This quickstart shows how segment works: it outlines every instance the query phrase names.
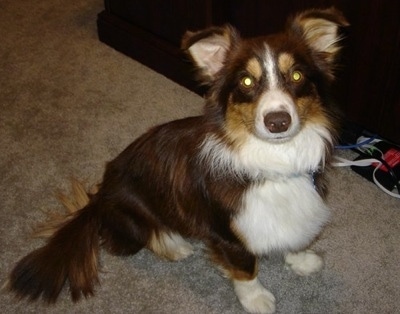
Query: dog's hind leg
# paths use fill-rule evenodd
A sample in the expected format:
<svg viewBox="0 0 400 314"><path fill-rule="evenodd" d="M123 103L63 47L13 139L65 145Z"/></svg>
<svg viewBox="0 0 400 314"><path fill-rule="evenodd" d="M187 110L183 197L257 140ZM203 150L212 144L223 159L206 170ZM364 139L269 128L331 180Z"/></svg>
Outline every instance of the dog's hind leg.
<svg viewBox="0 0 400 314"><path fill-rule="evenodd" d="M108 250L111 254L118 255L129 255L137 253L140 250L145 247L150 237L151 231L151 227L144 221L137 216L127 215L120 211L114 211L110 216L105 219L103 219L101 231L102 246Z"/></svg>
<svg viewBox="0 0 400 314"><path fill-rule="evenodd" d="M145 247L149 241L153 230L157 229L157 224L147 204L136 194L126 194L125 197L116 197L108 199L104 203L104 210L101 216L101 234L102 244L111 254L118 255L129 255L137 253L141 249ZM103 200L107 197L101 197Z"/></svg>
<svg viewBox="0 0 400 314"><path fill-rule="evenodd" d="M146 247L151 250L156 254L161 257L170 260L175 261L186 258L193 253L193 248L191 244L186 241L178 234L164 231L160 231L156 232L154 231L151 235L150 239Z"/></svg>

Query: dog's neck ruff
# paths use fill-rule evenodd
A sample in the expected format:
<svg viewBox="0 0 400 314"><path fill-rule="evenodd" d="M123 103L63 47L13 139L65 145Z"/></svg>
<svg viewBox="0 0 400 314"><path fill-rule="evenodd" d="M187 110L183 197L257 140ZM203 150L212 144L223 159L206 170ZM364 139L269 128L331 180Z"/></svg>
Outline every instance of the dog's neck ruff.
<svg viewBox="0 0 400 314"><path fill-rule="evenodd" d="M232 176L241 179L282 181L290 178L302 176L309 177L312 183L315 173L322 171L325 165L326 151L333 141L330 132L323 126L310 124L303 127L301 131L289 141L282 143L269 143L249 134L247 141L237 147L230 146L222 139L214 134L209 134L202 144L200 155L200 162L207 162L210 166L210 172L213 176L220 177Z"/></svg>

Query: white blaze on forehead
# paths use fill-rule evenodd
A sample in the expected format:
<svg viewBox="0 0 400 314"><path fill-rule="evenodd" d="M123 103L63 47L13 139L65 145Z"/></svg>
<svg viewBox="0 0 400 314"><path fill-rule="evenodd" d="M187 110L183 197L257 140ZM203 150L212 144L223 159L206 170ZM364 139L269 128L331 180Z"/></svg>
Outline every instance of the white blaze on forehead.
<svg viewBox="0 0 400 314"><path fill-rule="evenodd" d="M277 66L275 58L273 53L269 46L266 43L265 45L264 64L266 72L266 74L269 84L269 88L272 89L276 88L278 85Z"/></svg>

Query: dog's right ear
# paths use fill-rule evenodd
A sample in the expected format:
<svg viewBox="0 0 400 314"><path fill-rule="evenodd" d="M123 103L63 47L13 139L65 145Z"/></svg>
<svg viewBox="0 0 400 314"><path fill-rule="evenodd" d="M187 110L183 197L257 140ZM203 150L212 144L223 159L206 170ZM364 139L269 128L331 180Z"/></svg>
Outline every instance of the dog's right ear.
<svg viewBox="0 0 400 314"><path fill-rule="evenodd" d="M223 67L226 57L227 52L231 47L233 43L239 40L239 36L236 30L230 25L219 27L213 27L197 32L191 32L189 31L184 34L182 41L182 49L188 53L199 70L200 79L206 84L210 83L215 77L216 73Z"/></svg>

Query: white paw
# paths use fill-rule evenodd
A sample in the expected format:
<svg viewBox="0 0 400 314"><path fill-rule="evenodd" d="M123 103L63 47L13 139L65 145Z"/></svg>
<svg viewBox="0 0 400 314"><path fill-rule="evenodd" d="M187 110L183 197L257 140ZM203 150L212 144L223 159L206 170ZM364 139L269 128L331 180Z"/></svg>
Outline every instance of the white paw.
<svg viewBox="0 0 400 314"><path fill-rule="evenodd" d="M319 271L323 268L324 263L322 258L315 253L314 251L310 250L300 252L296 253L288 253L285 258L285 261L292 270L297 274L301 276L307 276Z"/></svg>
<svg viewBox="0 0 400 314"><path fill-rule="evenodd" d="M246 311L250 313L275 313L275 298L272 293L263 287L259 282L257 278L247 281L233 280L234 288L239 300Z"/></svg>
<svg viewBox="0 0 400 314"><path fill-rule="evenodd" d="M169 233L164 233L162 232L157 235L153 234L149 243L148 244L148 248L161 257L169 260L176 261L183 259L193 254L193 246L182 238L179 234Z"/></svg>
<svg viewBox="0 0 400 314"><path fill-rule="evenodd" d="M194 250L192 245L184 240L178 244L175 249L175 251L171 252L169 255L170 259L175 261L179 260L184 259L193 254Z"/></svg>

